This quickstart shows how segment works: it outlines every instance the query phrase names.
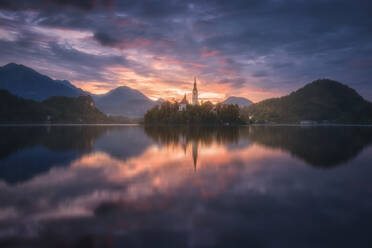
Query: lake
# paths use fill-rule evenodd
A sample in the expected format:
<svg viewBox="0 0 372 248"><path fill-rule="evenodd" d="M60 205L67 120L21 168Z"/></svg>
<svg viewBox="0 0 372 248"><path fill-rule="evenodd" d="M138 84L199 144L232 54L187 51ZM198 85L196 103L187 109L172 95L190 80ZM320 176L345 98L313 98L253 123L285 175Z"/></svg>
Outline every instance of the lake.
<svg viewBox="0 0 372 248"><path fill-rule="evenodd" d="M340 127L260 126L214 128L184 127L102 126L0 126L0 247L232 247L371 247L372 199L372 127Z"/></svg>

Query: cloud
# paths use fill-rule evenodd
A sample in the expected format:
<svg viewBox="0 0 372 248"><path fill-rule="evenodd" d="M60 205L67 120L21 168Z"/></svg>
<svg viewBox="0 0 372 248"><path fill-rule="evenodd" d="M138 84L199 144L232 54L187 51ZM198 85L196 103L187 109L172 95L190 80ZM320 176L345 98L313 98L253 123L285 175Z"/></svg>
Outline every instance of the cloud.
<svg viewBox="0 0 372 248"><path fill-rule="evenodd" d="M217 55L220 54L220 51L216 50L212 50L207 48L208 47L203 47L202 50L201 58L204 58Z"/></svg>
<svg viewBox="0 0 372 248"><path fill-rule="evenodd" d="M28 50L24 61L53 64L57 67L66 67L62 59L60 62L51 57L53 46L49 46L50 42L69 49L69 47L81 52L95 55L96 63L88 61L86 67L95 70L98 62L101 74L109 73L100 62L106 61L108 66L122 64L142 75L156 75L157 81L167 81L170 77L174 78L174 87L188 75L197 75L207 82L217 82L228 76L249 79L253 76L256 80L246 80L247 86L285 93L317 78L325 76L344 82L364 93L365 97L372 99L372 90L368 90L372 74L365 62L360 63L354 61L369 61L372 56L372 34L369 30L372 23L370 16L372 9L372 2L365 0L352 1L342 0L337 2L320 0L308 1L286 0L279 1L265 0L246 1L242 0L190 1L172 0L152 1L148 0L136 1L112 1L30 0L10 1L0 0L0 38L3 45L0 52L6 56L0 59L3 63L21 60L20 52L31 46L34 51ZM65 31L57 37L40 33L37 28ZM71 37L71 31L91 33L88 38ZM108 60L106 56L120 56L131 61L118 62ZM64 54L62 58L67 59L73 54ZM83 62L86 57L81 53ZM16 43L10 44L10 38Z"/></svg>
<svg viewBox="0 0 372 248"><path fill-rule="evenodd" d="M267 71L266 71L260 70L262 71L257 71L252 74L254 77L265 77L269 75Z"/></svg>
<svg viewBox="0 0 372 248"><path fill-rule="evenodd" d="M113 0L81 0L77 1L73 0L19 0L15 1L11 0L0 0L0 9L13 10L30 10L28 9L38 10L51 8L64 7L71 7L83 10L93 10L94 8L101 7L107 8L113 5Z"/></svg>
<svg viewBox="0 0 372 248"><path fill-rule="evenodd" d="M115 46L121 43L120 42L120 41L116 39L108 34L103 32L96 32L94 35L94 39L98 41L101 44L105 46Z"/></svg>
<svg viewBox="0 0 372 248"><path fill-rule="evenodd" d="M226 78L221 80L217 83L222 84L227 84L232 86L236 88L240 88L244 87L245 83L246 85L246 80L243 78Z"/></svg>
<svg viewBox="0 0 372 248"><path fill-rule="evenodd" d="M113 48L126 49L141 48L146 47L152 45L152 41L146 38L133 37L133 38L128 37L120 39L119 38L104 32L97 32L93 35L94 40L98 41L102 46L112 47Z"/></svg>
<svg viewBox="0 0 372 248"><path fill-rule="evenodd" d="M103 68L112 65L126 65L130 62L121 56L94 55L94 54L85 53L71 47L63 46L53 42L50 42L48 45L53 56L55 56L57 60L62 60L74 65L75 66L79 65L91 68Z"/></svg>

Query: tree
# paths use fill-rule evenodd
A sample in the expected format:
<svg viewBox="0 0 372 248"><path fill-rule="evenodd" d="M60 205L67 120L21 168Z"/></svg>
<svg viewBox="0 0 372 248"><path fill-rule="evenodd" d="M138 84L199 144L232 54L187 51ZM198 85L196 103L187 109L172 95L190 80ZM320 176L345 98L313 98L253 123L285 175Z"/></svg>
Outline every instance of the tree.
<svg viewBox="0 0 372 248"><path fill-rule="evenodd" d="M226 104L220 104L214 105L209 101L199 105L187 105L186 110L179 111L179 103L164 102L161 106L156 106L148 111L144 116L144 120L145 124L158 125L166 125L170 124L183 125L234 125L243 123L240 117L240 110L238 105Z"/></svg>

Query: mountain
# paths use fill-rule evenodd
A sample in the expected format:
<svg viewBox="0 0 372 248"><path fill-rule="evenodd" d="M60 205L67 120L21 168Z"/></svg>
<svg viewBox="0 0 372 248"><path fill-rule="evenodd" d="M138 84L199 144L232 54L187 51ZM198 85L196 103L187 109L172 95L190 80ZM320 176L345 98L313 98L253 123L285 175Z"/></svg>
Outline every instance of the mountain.
<svg viewBox="0 0 372 248"><path fill-rule="evenodd" d="M259 123L298 123L306 120L320 122L343 123L358 123L362 124L367 123L372 123L372 103L365 100L353 89L339 82L327 79L319 79L288 95L280 98L273 98L248 106L242 110L243 117L247 120Z"/></svg>
<svg viewBox="0 0 372 248"><path fill-rule="evenodd" d="M38 101L42 101L48 98L55 96L76 97L82 94L89 94L89 92L85 92L81 89L76 87L67 80L54 80L47 76L41 74L26 66L13 63L10 63L0 68L0 89L4 89L8 91L12 94L22 98ZM94 100L96 103L97 107L105 113L111 115L118 115L132 117L143 117L144 113L159 102L151 100L139 91L130 88L125 86L121 86L105 94L99 95L93 95Z"/></svg>
<svg viewBox="0 0 372 248"><path fill-rule="evenodd" d="M221 103L226 104L236 104L240 107L245 107L250 105L254 103L248 99L243 97L238 97L233 96L229 97Z"/></svg>
<svg viewBox="0 0 372 248"><path fill-rule="evenodd" d="M126 86L122 86L112 90L105 94L101 95L94 95L93 97L97 107L106 114L111 115L123 115L129 117L143 117L146 111L158 103L151 100L142 93L140 91L132 89Z"/></svg>
<svg viewBox="0 0 372 248"><path fill-rule="evenodd" d="M89 123L100 123L109 121L105 114L99 111L94 105L93 99L89 96L70 97L56 96L40 102L20 98L11 94L5 90L0 90L0 122L29 122L33 123L38 122L44 122L48 121L52 122Z"/></svg>
<svg viewBox="0 0 372 248"><path fill-rule="evenodd" d="M11 93L18 96L26 99L30 99L38 101L44 100L50 97L55 96L67 96L71 97L75 96L79 96L79 94L85 93L81 88L77 88L68 81L54 80L47 76L43 75L28 67L14 63L10 63L0 68L0 89L6 89Z"/></svg>

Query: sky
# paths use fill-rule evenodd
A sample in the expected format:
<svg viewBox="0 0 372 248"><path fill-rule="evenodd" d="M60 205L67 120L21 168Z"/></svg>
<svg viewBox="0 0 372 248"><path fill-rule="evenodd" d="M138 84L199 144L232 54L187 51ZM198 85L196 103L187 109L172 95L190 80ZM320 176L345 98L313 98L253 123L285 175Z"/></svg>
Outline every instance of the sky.
<svg viewBox="0 0 372 248"><path fill-rule="evenodd" d="M125 85L139 90L152 99L180 99L184 93L191 94L193 78L197 77L200 99L205 100L219 101L229 96L243 96L255 102L265 99L285 95L318 78L330 78L346 84L355 89L368 100L372 100L372 2L368 0L220 0L80 0L0 0L0 66L12 62L26 65L55 79L68 80L78 87L96 94L104 93L116 87Z"/></svg>

